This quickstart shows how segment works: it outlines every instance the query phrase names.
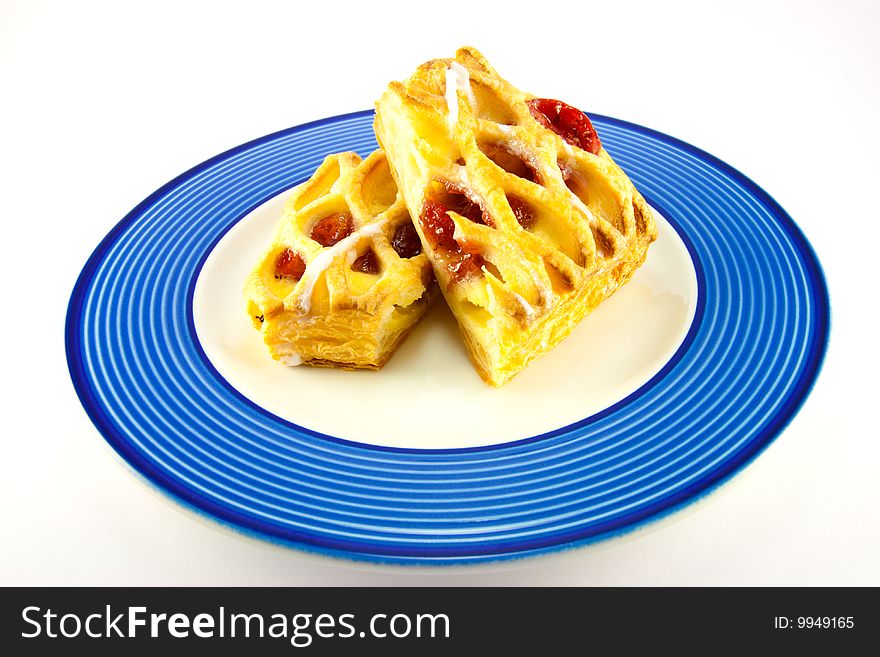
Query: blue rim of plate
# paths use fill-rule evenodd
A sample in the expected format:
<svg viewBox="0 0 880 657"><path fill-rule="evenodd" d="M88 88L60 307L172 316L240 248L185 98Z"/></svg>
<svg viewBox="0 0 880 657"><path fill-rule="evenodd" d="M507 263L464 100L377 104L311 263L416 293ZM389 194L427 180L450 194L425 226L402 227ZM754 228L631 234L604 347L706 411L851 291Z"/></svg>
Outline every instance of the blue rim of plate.
<svg viewBox="0 0 880 657"><path fill-rule="evenodd" d="M352 149L364 156L376 147L370 110L318 120L255 139L201 163L155 191L117 224L91 255L73 288L65 326L66 351L73 385L88 415L108 443L142 476L181 502L244 532L311 552L390 563L451 564L522 557L589 543L634 529L695 501L744 467L778 435L801 406L819 373L829 335L829 300L822 270L809 243L788 215L762 188L714 156L662 133L611 117L590 115L606 147L653 206L664 215L685 243L698 273L698 300L695 318L682 345L656 376L629 397L579 422L539 436L488 447L439 450L387 448L351 442L306 429L275 416L242 395L215 370L198 341L191 312L194 286L207 256L226 232L254 208L306 179L327 153Z"/></svg>

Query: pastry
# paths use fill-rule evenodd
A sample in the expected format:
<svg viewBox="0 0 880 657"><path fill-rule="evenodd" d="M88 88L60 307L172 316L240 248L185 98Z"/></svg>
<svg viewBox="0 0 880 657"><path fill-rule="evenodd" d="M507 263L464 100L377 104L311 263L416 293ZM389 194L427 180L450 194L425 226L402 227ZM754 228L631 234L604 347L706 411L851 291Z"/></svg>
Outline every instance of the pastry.
<svg viewBox="0 0 880 657"><path fill-rule="evenodd" d="M263 337L272 357L289 365L302 364L358 369L380 369L428 308L434 288L433 275L405 205L392 178L384 154L378 150L364 160L352 152L329 155L308 181L295 188L288 200L271 245L247 279L245 290L248 316Z"/></svg>
<svg viewBox="0 0 880 657"><path fill-rule="evenodd" d="M625 174L608 155L587 116L562 102L530 96L503 80L476 49L462 47L454 58L427 61L405 82L392 82L377 104L374 128L414 222L419 237L479 374L491 385L503 384L566 337L586 314L626 282L643 262L649 245L657 236L651 210Z"/></svg>

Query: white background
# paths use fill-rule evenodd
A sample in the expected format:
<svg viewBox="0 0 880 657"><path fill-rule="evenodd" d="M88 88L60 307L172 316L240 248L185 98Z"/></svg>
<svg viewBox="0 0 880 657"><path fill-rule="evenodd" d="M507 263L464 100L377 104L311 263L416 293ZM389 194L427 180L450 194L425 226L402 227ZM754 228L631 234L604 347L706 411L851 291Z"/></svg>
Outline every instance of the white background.
<svg viewBox="0 0 880 657"><path fill-rule="evenodd" d="M880 2L871 2L475 2L167 3L53 3L1 0L0 10L0 215L2 222L2 456L0 460L0 584L555 585L880 584L880 432L877 427L878 299L880 140ZM435 569L383 567L312 556L240 536L171 502L131 473L105 444L80 407L68 377L63 345L63 319L74 280L91 251L118 220L148 194L182 171L237 144L311 119L368 108L389 80L402 78L425 59L448 55L464 43L476 46L519 87L666 132L715 154L758 182L785 207L811 240L825 268L832 298L832 337L823 371L805 406L779 438L743 474L690 509L623 538L551 556L486 566Z"/></svg>

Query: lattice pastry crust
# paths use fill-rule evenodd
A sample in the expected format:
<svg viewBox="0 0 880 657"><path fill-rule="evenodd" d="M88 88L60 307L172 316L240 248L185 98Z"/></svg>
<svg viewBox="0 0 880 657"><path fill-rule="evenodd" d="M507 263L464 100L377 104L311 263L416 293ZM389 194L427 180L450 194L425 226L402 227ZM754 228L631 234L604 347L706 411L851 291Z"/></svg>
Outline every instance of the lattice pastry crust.
<svg viewBox="0 0 880 657"><path fill-rule="evenodd" d="M462 47L453 58L425 62L405 83L393 82L376 105L375 131L403 195L448 305L454 313L477 370L487 382L499 386L561 341L588 312L622 285L644 261L649 244L657 237L651 210L629 180L604 149L585 115L556 100L538 99L519 90L501 78L477 50Z"/></svg>
<svg viewBox="0 0 880 657"><path fill-rule="evenodd" d="M255 327L260 330L272 356L290 365L301 363L355 369L378 369L384 364L426 310L436 288L430 264L422 250L405 205L392 178L384 154L377 150L365 160L350 152L328 156L308 181L292 190L271 245L248 278L245 287L247 311Z"/></svg>

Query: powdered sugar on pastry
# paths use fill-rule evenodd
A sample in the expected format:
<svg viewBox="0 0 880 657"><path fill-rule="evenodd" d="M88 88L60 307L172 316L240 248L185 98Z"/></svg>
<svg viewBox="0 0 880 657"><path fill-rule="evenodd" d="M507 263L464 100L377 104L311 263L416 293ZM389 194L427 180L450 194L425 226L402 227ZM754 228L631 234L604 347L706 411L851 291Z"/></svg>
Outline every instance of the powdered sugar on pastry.
<svg viewBox="0 0 880 657"><path fill-rule="evenodd" d="M531 319L537 314L534 308L526 299L516 292L512 292L513 295L520 304L524 310L528 318Z"/></svg>
<svg viewBox="0 0 880 657"><path fill-rule="evenodd" d="M387 220L382 220L364 227L338 242L334 245L326 248L306 266L306 270L301 280L302 288L297 304L306 315L310 312L312 294L318 278L332 263L335 258L354 248L361 239L381 232Z"/></svg>
<svg viewBox="0 0 880 657"><path fill-rule="evenodd" d="M512 137L503 143L511 154L518 156L534 170L539 172L543 169L541 162L527 144L518 139Z"/></svg>
<svg viewBox="0 0 880 657"><path fill-rule="evenodd" d="M446 70L445 100L447 105L448 113L447 120L449 125L453 126L457 123L459 110L458 91L464 92L472 104L475 104L475 99L470 84L470 77L467 69L457 62L453 61Z"/></svg>
<svg viewBox="0 0 880 657"><path fill-rule="evenodd" d="M533 320L537 314L535 308L521 295L513 291L509 291L513 297L520 305L523 309L529 321ZM487 296L490 302L490 306L496 306L498 302L494 289L490 286L486 288ZM483 271L488 273L484 267Z"/></svg>

